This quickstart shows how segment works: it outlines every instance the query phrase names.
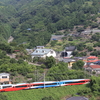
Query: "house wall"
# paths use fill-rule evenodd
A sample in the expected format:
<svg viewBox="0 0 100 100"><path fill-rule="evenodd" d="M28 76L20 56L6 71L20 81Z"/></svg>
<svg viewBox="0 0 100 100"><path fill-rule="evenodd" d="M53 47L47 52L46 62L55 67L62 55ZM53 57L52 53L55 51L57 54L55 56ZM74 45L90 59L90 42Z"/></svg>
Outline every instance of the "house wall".
<svg viewBox="0 0 100 100"><path fill-rule="evenodd" d="M100 68L94 68L94 69L90 67L88 67L84 69L90 72L96 72L96 74L100 74Z"/></svg>
<svg viewBox="0 0 100 100"><path fill-rule="evenodd" d="M70 57L72 53L72 51L67 51L67 57Z"/></svg>
<svg viewBox="0 0 100 100"><path fill-rule="evenodd" d="M46 55L47 56L49 57L52 56L55 58L56 56L56 52L52 50ZM51 52L52 51L52 54Z"/></svg>
<svg viewBox="0 0 100 100"><path fill-rule="evenodd" d="M68 68L72 68L72 64L76 62L68 62Z"/></svg>
<svg viewBox="0 0 100 100"><path fill-rule="evenodd" d="M0 78L0 82L10 81L9 80L9 76L5 75L1 75Z"/></svg>

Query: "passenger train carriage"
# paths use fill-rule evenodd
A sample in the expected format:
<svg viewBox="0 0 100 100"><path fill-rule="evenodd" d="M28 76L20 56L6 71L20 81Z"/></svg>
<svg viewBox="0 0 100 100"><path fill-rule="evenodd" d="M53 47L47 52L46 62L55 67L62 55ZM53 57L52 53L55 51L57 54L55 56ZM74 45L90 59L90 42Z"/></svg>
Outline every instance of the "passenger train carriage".
<svg viewBox="0 0 100 100"><path fill-rule="evenodd" d="M33 89L44 88L53 87L64 86L73 85L77 85L86 84L90 82L90 79L74 79L72 80L68 80L54 81L50 81L40 82L26 83L12 84L6 84L0 85L0 92L17 91L20 90Z"/></svg>

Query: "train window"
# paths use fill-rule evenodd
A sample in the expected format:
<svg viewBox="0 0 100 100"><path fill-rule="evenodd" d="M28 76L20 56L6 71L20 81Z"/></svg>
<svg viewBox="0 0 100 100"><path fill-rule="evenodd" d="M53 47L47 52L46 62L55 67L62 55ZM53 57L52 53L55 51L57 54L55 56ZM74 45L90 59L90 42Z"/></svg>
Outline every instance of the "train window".
<svg viewBox="0 0 100 100"><path fill-rule="evenodd" d="M8 88L13 86L4 86L1 88Z"/></svg>
<svg viewBox="0 0 100 100"><path fill-rule="evenodd" d="M57 85L57 83L52 83L50 84L44 84L47 85Z"/></svg>
<svg viewBox="0 0 100 100"><path fill-rule="evenodd" d="M35 86L44 86L44 84L35 84L37 85L32 85Z"/></svg>
<svg viewBox="0 0 100 100"><path fill-rule="evenodd" d="M57 83L52 83L48 84L47 83L43 84L37 84L32 86L39 86L50 85L57 85Z"/></svg>
<svg viewBox="0 0 100 100"><path fill-rule="evenodd" d="M21 86L15 86L15 88L27 87L27 85L23 85Z"/></svg>
<svg viewBox="0 0 100 100"><path fill-rule="evenodd" d="M86 81L78 81L76 82L65 82L65 84L76 83L82 83Z"/></svg>

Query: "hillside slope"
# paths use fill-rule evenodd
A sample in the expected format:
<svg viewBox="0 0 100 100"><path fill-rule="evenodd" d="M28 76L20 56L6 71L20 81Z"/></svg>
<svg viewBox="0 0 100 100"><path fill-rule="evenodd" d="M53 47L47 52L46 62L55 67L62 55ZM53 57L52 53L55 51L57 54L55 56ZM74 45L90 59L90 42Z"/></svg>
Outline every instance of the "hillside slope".
<svg viewBox="0 0 100 100"><path fill-rule="evenodd" d="M86 29L86 27L91 26L94 20L95 22L95 18L98 14L99 10L99 0L88 0L90 1L84 0L49 0L51 1L45 0L3 0L5 1L1 1L1 4L7 5L3 7L5 8L3 11L8 20L9 24L8 22L9 26L13 29L8 28L14 32L10 32L10 35L14 36L15 40L17 43L21 43L26 42L28 47L34 47L37 45L45 45L50 41L51 35L59 30L65 29L68 30L70 29L71 30L73 29L75 25L83 25ZM91 16L91 15L95 14L96 15L95 17ZM8 8L10 9L7 9ZM2 12L2 9L1 10Z"/></svg>
<svg viewBox="0 0 100 100"><path fill-rule="evenodd" d="M50 88L40 89L26 90L16 91L12 92L8 92L2 93L7 96L8 99L6 100L42 100L42 98L48 97L52 97L53 99L54 100L61 100L61 97L62 98L66 96L66 98L72 95L76 95L76 94L78 91L84 89L82 88L86 89L88 88L84 85L78 85L76 86L65 86L67 87L63 86L65 87ZM63 98L62 100L65 100Z"/></svg>

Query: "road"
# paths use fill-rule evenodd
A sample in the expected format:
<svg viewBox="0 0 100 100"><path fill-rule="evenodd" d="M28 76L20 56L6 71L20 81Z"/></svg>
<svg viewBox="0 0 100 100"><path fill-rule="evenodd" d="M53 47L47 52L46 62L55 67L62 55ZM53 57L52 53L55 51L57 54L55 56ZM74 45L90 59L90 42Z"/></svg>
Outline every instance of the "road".
<svg viewBox="0 0 100 100"><path fill-rule="evenodd" d="M98 29L90 29L83 31L80 33L89 34L92 32L93 33L100 33L100 30Z"/></svg>

